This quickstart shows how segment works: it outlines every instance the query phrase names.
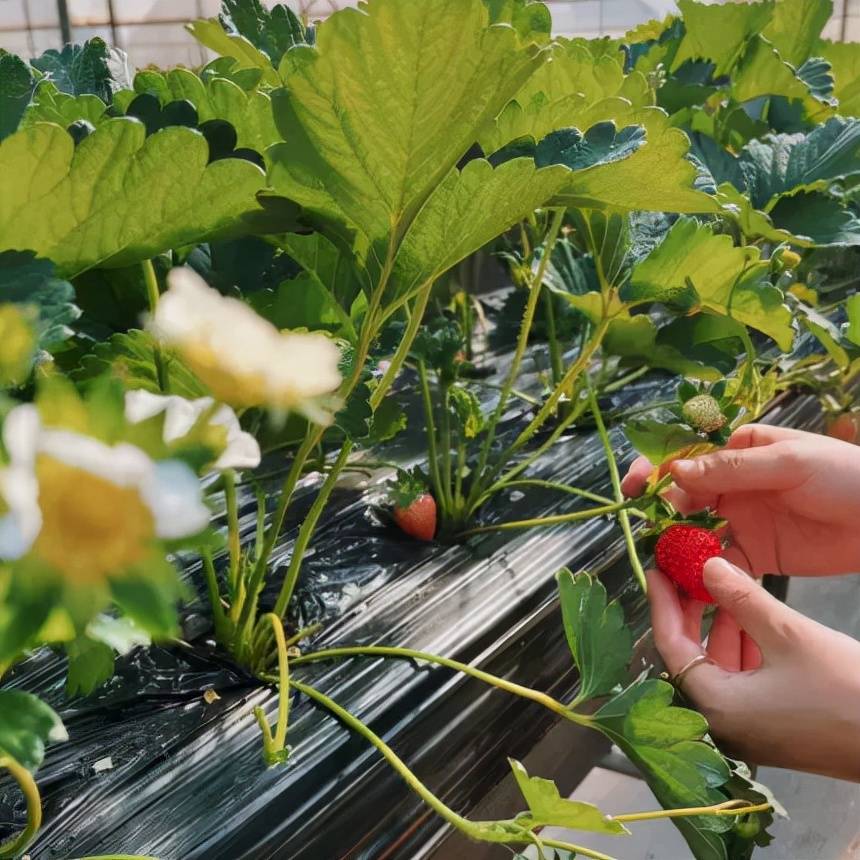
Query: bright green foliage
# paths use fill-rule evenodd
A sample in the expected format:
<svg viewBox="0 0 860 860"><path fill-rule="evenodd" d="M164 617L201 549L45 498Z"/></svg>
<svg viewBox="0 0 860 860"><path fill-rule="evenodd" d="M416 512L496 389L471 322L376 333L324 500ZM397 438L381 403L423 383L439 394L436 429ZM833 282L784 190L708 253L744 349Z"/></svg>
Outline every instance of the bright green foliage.
<svg viewBox="0 0 860 860"><path fill-rule="evenodd" d="M141 72L135 77L134 88L137 93L150 92L157 96L163 106L178 100L187 100L196 108L200 124L216 118L230 123L236 131L237 146L250 148L263 153L268 146L280 140L280 136L275 128L270 97L256 89L246 92L237 84L223 77L214 76L205 82L199 76L184 68L178 68L162 73L149 70Z"/></svg>
<svg viewBox="0 0 860 860"><path fill-rule="evenodd" d="M96 95L89 93L78 95L71 95L61 91L51 81L43 81L37 86L34 96L23 117L22 125L28 126L41 122L50 122L65 126L83 120L94 126L98 125L109 117L106 103Z"/></svg>
<svg viewBox="0 0 860 860"><path fill-rule="evenodd" d="M632 637L619 604L607 602L606 592L602 585L583 575L575 576L565 568L557 576L565 633L574 661L580 669L580 684L576 702L585 701L610 693L627 678L627 664L632 645Z"/></svg>
<svg viewBox="0 0 860 860"><path fill-rule="evenodd" d="M509 759L515 780L528 806L529 812L520 814L517 818L517 823L531 829L545 826L568 827L577 830L612 835L627 835L630 831L622 824L613 820L604 814L594 805L561 797L555 783L550 780L529 776L525 768L520 762Z"/></svg>
<svg viewBox="0 0 860 860"><path fill-rule="evenodd" d="M46 704L32 695L21 690L0 690L0 754L9 755L25 768L34 772L44 760L45 748L48 743L68 740L66 731L58 715Z"/></svg>
<svg viewBox="0 0 860 860"><path fill-rule="evenodd" d="M541 43L547 43L552 37L552 21L550 12L546 5L538 0L483 0L489 12L489 19L491 24L503 23L511 25L520 35L523 40L529 40Z"/></svg>
<svg viewBox="0 0 860 860"><path fill-rule="evenodd" d="M199 241L234 228L243 215L260 210L254 196L266 181L260 169L244 160L227 159L207 165L208 149L205 139L193 131L178 127L165 129L147 138L142 123L128 119L110 120L75 147L72 138L59 126L44 124L19 131L0 144L0 173L9 178L0 201L0 249L30 249L53 260L62 274L73 275L97 265L121 266L147 259L167 249Z"/></svg>
<svg viewBox="0 0 860 860"><path fill-rule="evenodd" d="M61 51L49 50L31 63L33 67L47 76L60 91L75 96L85 94L93 94L105 102L110 102L112 89L112 78L108 63L109 52L105 42L99 38L95 38L80 45L66 45Z"/></svg>
<svg viewBox="0 0 860 860"><path fill-rule="evenodd" d="M200 19L186 26L193 37L206 47L223 57L229 57L235 60L237 69L255 69L261 73L263 82L270 87L278 87L281 83L281 79L270 58L243 35L227 32L219 20L214 19Z"/></svg>
<svg viewBox="0 0 860 860"><path fill-rule="evenodd" d="M670 231L665 241L634 268L629 282L622 291L622 298L630 303L659 302L686 311L697 309L729 317L769 335L786 351L791 348L794 334L791 324L791 312L784 303L781 291L767 282L769 263L761 259L759 249L754 247L736 247L729 236L713 234L711 228L692 219L679 219Z"/></svg>
<svg viewBox="0 0 860 860"><path fill-rule="evenodd" d="M35 83L31 70L19 57L0 49L0 141L15 131L31 98Z"/></svg>
<svg viewBox="0 0 860 860"><path fill-rule="evenodd" d="M68 643L66 649L68 660L68 670L66 682L66 693L70 696L80 695L85 696L90 694L113 676L115 667L114 653L112 649L103 643L94 640L86 636L81 636Z"/></svg>
<svg viewBox="0 0 860 860"><path fill-rule="evenodd" d="M631 420L624 426L625 433L636 450L655 465L663 464L672 454L703 442L702 437L688 427L680 424L668 424L645 418Z"/></svg>
<svg viewBox="0 0 860 860"><path fill-rule="evenodd" d="M683 17L685 33L671 67L673 72L687 60L706 59L715 62L714 75L719 76L731 71L743 53L749 40L761 32L771 19L774 7L774 0L745 4L707 5L690 0L679 0L678 5Z"/></svg>
<svg viewBox="0 0 860 860"><path fill-rule="evenodd" d="M833 12L833 0L781 0L775 5L771 20L762 33L776 48L783 60L797 68L815 54L815 46L823 29Z"/></svg>
<svg viewBox="0 0 860 860"><path fill-rule="evenodd" d="M815 53L821 56L830 63L835 84L834 93L839 103L839 113L843 116L860 116L860 44L852 42L841 43L821 40L815 48Z"/></svg>
<svg viewBox="0 0 860 860"><path fill-rule="evenodd" d="M527 137L537 142L554 130L573 127L586 131L593 123L593 106L607 99L625 98L635 107L647 106L653 102L646 79L638 72L625 76L620 62L614 57L606 55L595 57L585 46L571 42L553 45L551 58L535 72L497 118L483 131L479 140L486 155L495 152L512 141Z"/></svg>
<svg viewBox="0 0 860 860"><path fill-rule="evenodd" d="M71 284L55 276L55 267L50 260L37 258L32 252L0 251L0 303L13 303L34 308L38 322L39 347L49 351L56 348L72 334L70 326L79 316L81 311L74 305L75 292Z"/></svg>
<svg viewBox="0 0 860 860"><path fill-rule="evenodd" d="M287 53L284 72L287 87L274 95L275 116L286 143L271 152L274 165L271 178L278 191L301 204L322 223L345 224L358 230L360 251L372 254L379 271L426 201L476 139L477 131L496 115L545 58L539 47L521 44L516 32L508 26L486 26L487 12L481 0L427 0L421 3L370 0L363 12L347 9L329 18L319 27L317 48L299 47ZM456 18L458 25L453 31L449 23Z"/></svg>

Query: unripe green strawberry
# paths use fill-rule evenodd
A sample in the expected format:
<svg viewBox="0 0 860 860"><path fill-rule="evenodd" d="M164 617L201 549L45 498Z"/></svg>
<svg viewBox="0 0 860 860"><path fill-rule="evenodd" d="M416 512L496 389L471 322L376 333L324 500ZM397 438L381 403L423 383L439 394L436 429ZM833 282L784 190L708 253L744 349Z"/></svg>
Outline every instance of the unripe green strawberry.
<svg viewBox="0 0 860 860"><path fill-rule="evenodd" d="M684 403L682 409L682 414L691 426L704 433L710 433L722 429L726 423L726 419L716 399L708 394L699 394Z"/></svg>
<svg viewBox="0 0 860 860"><path fill-rule="evenodd" d="M702 527L684 524L677 524L669 527L659 535L655 550L655 558L658 568L675 583L679 590L689 597L708 603L715 602L703 583L703 566L709 559L722 555L722 546L720 540L714 531Z"/></svg>

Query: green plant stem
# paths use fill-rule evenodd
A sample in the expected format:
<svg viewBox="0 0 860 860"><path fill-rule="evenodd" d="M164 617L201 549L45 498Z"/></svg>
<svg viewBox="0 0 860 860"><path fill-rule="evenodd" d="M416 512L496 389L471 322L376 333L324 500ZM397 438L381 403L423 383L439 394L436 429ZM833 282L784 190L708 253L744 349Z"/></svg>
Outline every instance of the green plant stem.
<svg viewBox="0 0 860 860"><path fill-rule="evenodd" d="M603 516L618 514L628 508L633 503L622 501L590 509L563 514L517 521L511 521L477 527L461 532L457 537L468 537L478 534L496 531L514 530L582 521Z"/></svg>
<svg viewBox="0 0 860 860"><path fill-rule="evenodd" d="M474 678L506 692L530 700L567 719L578 724L588 725L592 722L589 717L573 712L562 703L548 695L493 675L464 663L429 653L406 648L381 646L359 646L327 649L302 655L292 661L294 666L324 660L359 656L374 657L390 657L422 661L443 666Z"/></svg>
<svg viewBox="0 0 860 860"><path fill-rule="evenodd" d="M514 397L523 401L533 406L540 406L541 401L536 398L521 391L515 388L511 388L509 394ZM501 391L502 386L488 380L480 379L470 379L469 381L471 384Z"/></svg>
<svg viewBox="0 0 860 860"><path fill-rule="evenodd" d="M444 498L439 469L434 412L426 365L424 361L419 361L418 368L419 385L421 392L426 424L426 432L428 448L428 468L435 495L439 504L443 504Z"/></svg>
<svg viewBox="0 0 860 860"><path fill-rule="evenodd" d="M401 758L369 727L330 698L314 688L292 679L291 686L329 710L350 728L370 742L416 794L440 817L469 837L479 841L512 844L528 844L534 841L530 833L505 832L505 825L511 828L518 826L515 820L499 822L473 822L456 813L439 798L415 775ZM608 855L572 844L543 840L546 843L594 860L612 860Z"/></svg>
<svg viewBox="0 0 860 860"><path fill-rule="evenodd" d="M222 602L212 556L210 549L206 547L201 550L202 566L206 580L210 603L212 610L216 633L219 637L227 631L227 619Z"/></svg>
<svg viewBox="0 0 860 860"><path fill-rule="evenodd" d="M625 814L611 816L612 820L623 823L683 817L700 816L737 816L771 811L774 807L769 803L762 803L755 805L748 801L741 799L736 799L707 807L693 807Z"/></svg>
<svg viewBox="0 0 860 860"><path fill-rule="evenodd" d="M14 759L9 756L0 756L0 770L6 770L17 784L26 801L27 823L23 831L0 846L0 858L17 858L21 856L32 842L41 826L42 818L42 810L40 794L36 783L31 773Z"/></svg>
<svg viewBox="0 0 860 860"><path fill-rule="evenodd" d="M560 381L563 375L563 361L561 348L558 342L557 337L554 307L554 295L548 290L543 290L541 285L541 291L543 294L547 324L547 329L552 375L552 381L553 385L557 385Z"/></svg>
<svg viewBox="0 0 860 860"><path fill-rule="evenodd" d="M505 482L504 489L507 490L518 487L537 487L547 489L578 496L595 502L601 504L609 505L615 503L611 498L576 487L556 482L538 479L521 479Z"/></svg>
<svg viewBox="0 0 860 860"><path fill-rule="evenodd" d="M352 440L346 439L336 459L301 526L293 550L288 570L274 608L274 613L282 619L285 615L299 575L303 558L323 510L353 447Z"/></svg>
<svg viewBox="0 0 860 860"><path fill-rule="evenodd" d="M450 385L440 381L441 401L440 422L440 447L442 480L445 498L449 508L453 508L451 453L451 444L452 446L450 411L451 407L450 400Z"/></svg>
<svg viewBox="0 0 860 860"><path fill-rule="evenodd" d="M553 248L558 238L564 220L564 209L558 209L554 213L552 222L543 247L543 253L536 273L531 282L527 301L519 331L516 347L508 373L504 381L496 406L488 423L488 429L480 452L476 475L482 475L486 466L495 437L496 428L505 410L510 393L516 381L522 360L525 354L538 300L542 291L542 286Z"/></svg>
<svg viewBox="0 0 860 860"><path fill-rule="evenodd" d="M607 384L601 388L601 393L606 394L612 393L619 390L648 373L651 368L646 365L630 372L617 379L612 382Z"/></svg>
<svg viewBox="0 0 860 860"><path fill-rule="evenodd" d="M227 512L228 530L229 566L228 580L233 594L238 593L240 564L240 555L241 551L238 516L238 510L235 473L228 469L223 472L224 492Z"/></svg>
<svg viewBox="0 0 860 860"><path fill-rule="evenodd" d="M322 622L318 622L301 629L287 640L286 641L286 647L289 648L320 631L323 627Z"/></svg>
<svg viewBox="0 0 860 860"><path fill-rule="evenodd" d="M609 472L615 498L617 502L624 502L624 497L619 470L610 439L605 426L594 389L589 387L589 401L599 435L606 454ZM618 512L618 519L622 529L628 554L633 571L644 593L647 593L647 581L636 547L635 540L630 523L628 511L623 509Z"/></svg>
<svg viewBox="0 0 860 860"><path fill-rule="evenodd" d="M278 716L275 731L273 735L262 707L257 707L254 712L263 734L264 758L267 764L271 766L282 761L286 746L289 712L289 667L286 641L281 619L273 613L268 613L260 619L261 623L270 622L273 631L277 647L279 671L278 681L279 693Z"/></svg>
<svg viewBox="0 0 860 860"><path fill-rule="evenodd" d="M142 261L141 265L147 296L150 315L155 314L160 298L160 290L152 260L148 259ZM163 393L167 392L169 388L169 382L162 349L160 344L156 341L153 347L153 354L159 390Z"/></svg>

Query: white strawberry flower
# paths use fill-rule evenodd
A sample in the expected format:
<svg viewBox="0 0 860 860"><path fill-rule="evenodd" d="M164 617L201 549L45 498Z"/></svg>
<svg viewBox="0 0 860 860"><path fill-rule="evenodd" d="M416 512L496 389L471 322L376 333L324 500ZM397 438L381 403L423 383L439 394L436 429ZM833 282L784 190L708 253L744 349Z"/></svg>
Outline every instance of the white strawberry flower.
<svg viewBox="0 0 860 860"><path fill-rule="evenodd" d="M216 470L255 468L260 463L261 455L259 444L252 435L242 430L238 418L232 408L223 404L216 406L211 396L191 400L175 395L159 395L142 389L125 392L125 416L133 425L164 413L163 441L168 444L180 440L188 434L204 413L212 412L207 423L224 428L227 444L214 464Z"/></svg>
<svg viewBox="0 0 860 860"><path fill-rule="evenodd" d="M335 343L324 334L280 331L243 302L220 294L211 288L190 268L174 268L168 275L168 289L161 297L148 326L157 338L174 349L219 400L238 408L261 406L284 412L298 411L319 424L330 424L333 395L342 381L339 369L341 354Z"/></svg>
<svg viewBox="0 0 860 860"><path fill-rule="evenodd" d="M76 584L95 584L151 559L158 540L175 540L195 534L206 528L211 514L202 501L199 481L189 466L177 460L155 462L141 449L125 442L112 445L80 433L43 426L36 407L27 403L10 411L3 425L3 440L11 462L0 473L0 560L16 560L27 553Z"/></svg>

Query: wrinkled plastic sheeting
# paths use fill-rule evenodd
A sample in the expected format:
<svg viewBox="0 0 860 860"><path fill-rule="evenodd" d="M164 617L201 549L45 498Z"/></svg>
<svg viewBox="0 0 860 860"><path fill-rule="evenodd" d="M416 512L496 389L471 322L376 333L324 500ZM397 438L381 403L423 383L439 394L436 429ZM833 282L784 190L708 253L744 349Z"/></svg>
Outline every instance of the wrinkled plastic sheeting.
<svg viewBox="0 0 860 860"><path fill-rule="evenodd" d="M45 805L45 826L30 854L36 860L116 853L141 853L169 860L260 858L377 858L403 838L412 846L439 836L439 826L369 745L302 697L295 697L288 736L293 752L288 765L268 769L262 764L260 735L251 711L260 704L274 721L278 697L213 650L206 612L198 604L185 613L184 636L192 645L138 650L118 661L118 676L88 699L64 700L65 661L43 650L14 669L7 682L43 696L62 713L71 741L51 748L38 778ZM492 533L459 545L419 544L377 523L369 514L362 485L336 493L318 529L292 609L294 624L326 623L312 645L392 644L443 654L568 698L578 682L564 642L553 577L562 566L599 571L611 595L621 595L630 622L639 633L647 626L644 602L631 580L616 527L608 518L517 532ZM496 692L441 668L404 661L359 659L302 667L300 675L374 728L450 803L465 814L506 774L506 755L525 755L553 719L534 705ZM609 493L602 448L596 433L571 431L536 464L531 475ZM498 495L481 514L486 522L574 510L582 501L555 492L529 489L522 500ZM273 560L277 572L263 602L273 602L298 527L313 496L314 482L307 480ZM623 408L671 397L671 382L660 376L627 387L612 398L611 407ZM790 426L809 426L818 414L813 398L798 398L776 409L775 420ZM405 466L419 461L424 439L412 431L385 449L384 456ZM24 803L7 782L0 784L0 822L21 826ZM624 463L633 455L621 432L614 429L612 443ZM254 508L246 498L241 521L245 536L253 534ZM503 436L510 440L523 425L523 417L508 416ZM186 572L203 594L196 565L190 562ZM208 702L203 693L212 688L220 698Z"/></svg>

